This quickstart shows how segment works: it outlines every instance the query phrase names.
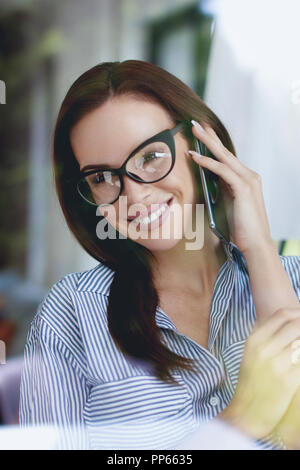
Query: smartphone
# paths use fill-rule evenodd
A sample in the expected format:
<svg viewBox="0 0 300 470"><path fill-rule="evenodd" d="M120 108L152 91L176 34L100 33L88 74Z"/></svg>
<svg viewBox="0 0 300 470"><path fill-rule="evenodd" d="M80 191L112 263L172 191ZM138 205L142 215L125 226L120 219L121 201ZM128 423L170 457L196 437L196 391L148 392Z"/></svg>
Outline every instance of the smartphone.
<svg viewBox="0 0 300 470"><path fill-rule="evenodd" d="M219 185L219 176L206 169L199 166L200 174L203 190L207 211L209 227L219 239L227 243L231 242L230 241L229 228L226 216L225 207L221 192ZM210 152L207 152L206 146L198 139L194 137L195 150L200 154L208 156L217 160Z"/></svg>

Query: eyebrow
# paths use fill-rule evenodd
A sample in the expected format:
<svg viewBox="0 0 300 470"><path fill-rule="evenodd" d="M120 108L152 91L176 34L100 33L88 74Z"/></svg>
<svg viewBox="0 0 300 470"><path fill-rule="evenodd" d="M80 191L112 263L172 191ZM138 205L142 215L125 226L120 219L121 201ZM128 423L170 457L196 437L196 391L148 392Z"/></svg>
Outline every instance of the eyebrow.
<svg viewBox="0 0 300 470"><path fill-rule="evenodd" d="M95 164L90 164L85 166L79 171L83 172L87 170L94 169L114 169L111 167L109 167L109 164L103 164L99 165Z"/></svg>
<svg viewBox="0 0 300 470"><path fill-rule="evenodd" d="M81 173L87 170L94 169L109 169L113 170L117 168L110 167L109 164L104 164L98 165L94 164L90 164L85 166L80 170ZM151 138L151 137L150 137L136 147L130 154L128 154L126 158L131 154L138 148ZM159 133L156 133L156 134L152 136L153 137L154 137Z"/></svg>
<svg viewBox="0 0 300 470"><path fill-rule="evenodd" d="M93 169L110 169L112 170L117 169L109 166L111 165L107 164L98 164L100 165L94 164L90 164L85 166L80 170L81 173L88 170ZM135 151L141 144L142 146L145 141L144 141L134 149L131 153L127 155L126 159L127 159L129 155Z"/></svg>

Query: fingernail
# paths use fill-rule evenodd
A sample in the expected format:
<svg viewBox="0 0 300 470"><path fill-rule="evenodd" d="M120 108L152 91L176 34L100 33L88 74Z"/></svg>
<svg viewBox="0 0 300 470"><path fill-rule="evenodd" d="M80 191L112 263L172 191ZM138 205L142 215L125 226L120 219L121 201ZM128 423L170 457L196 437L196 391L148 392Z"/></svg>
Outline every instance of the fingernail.
<svg viewBox="0 0 300 470"><path fill-rule="evenodd" d="M188 149L188 153L193 156L199 157L199 158L203 156L197 152L189 150Z"/></svg>
<svg viewBox="0 0 300 470"><path fill-rule="evenodd" d="M191 122L195 127L201 131L205 132L204 131L204 130L202 126L197 121L193 120L191 120Z"/></svg>

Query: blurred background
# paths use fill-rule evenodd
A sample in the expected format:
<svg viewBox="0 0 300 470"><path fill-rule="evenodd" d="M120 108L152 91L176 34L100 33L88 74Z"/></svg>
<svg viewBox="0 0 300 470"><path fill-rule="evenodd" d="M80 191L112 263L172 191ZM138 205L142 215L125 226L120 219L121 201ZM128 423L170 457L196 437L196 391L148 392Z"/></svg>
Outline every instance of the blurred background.
<svg viewBox="0 0 300 470"><path fill-rule="evenodd" d="M93 0L0 0L0 212L1 216L0 237L0 424L16 424L18 420L19 385L24 345L29 325L39 304L51 286L67 273L88 269L98 264L79 245L68 229L56 197L51 164L52 137L55 120L62 100L74 80L87 69L100 62L133 59L145 60L163 67L193 88L221 119L231 135L240 160L261 175L265 200L273 238L278 244L278 252L283 255L300 255L300 70L299 55L300 31L297 23L300 17L300 1L294 0Z"/></svg>

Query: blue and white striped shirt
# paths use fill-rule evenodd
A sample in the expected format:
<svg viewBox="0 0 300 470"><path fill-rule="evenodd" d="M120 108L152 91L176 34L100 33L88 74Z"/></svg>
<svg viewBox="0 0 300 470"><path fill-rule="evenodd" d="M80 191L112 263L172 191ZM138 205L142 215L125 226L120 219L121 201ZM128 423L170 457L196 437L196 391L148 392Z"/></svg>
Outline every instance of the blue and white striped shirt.
<svg viewBox="0 0 300 470"><path fill-rule="evenodd" d="M47 424L70 430L69 437L62 437L63 448L96 449L173 449L200 425L216 417L230 402L236 386L245 343L255 323L256 315L245 259L234 243L224 244L227 259L220 269L215 283L211 306L208 345L207 349L185 335L179 334L173 322L159 306L156 312L156 322L162 333L162 338L171 350L186 357L193 358L200 365L200 370L193 372L177 369L173 374L179 385L168 384L158 379L149 364L131 359L119 351L108 330L106 310L110 286L115 272L101 263L92 269L68 274L55 283L41 303L30 325L24 352L24 364L21 383L19 419L22 426ZM300 256L280 256L281 261L300 301ZM283 444L271 433L266 439L254 441L258 449L283 449Z"/></svg>

